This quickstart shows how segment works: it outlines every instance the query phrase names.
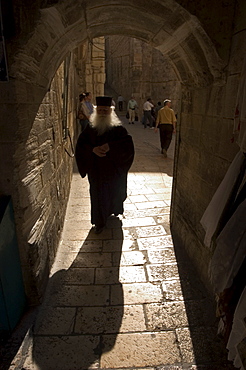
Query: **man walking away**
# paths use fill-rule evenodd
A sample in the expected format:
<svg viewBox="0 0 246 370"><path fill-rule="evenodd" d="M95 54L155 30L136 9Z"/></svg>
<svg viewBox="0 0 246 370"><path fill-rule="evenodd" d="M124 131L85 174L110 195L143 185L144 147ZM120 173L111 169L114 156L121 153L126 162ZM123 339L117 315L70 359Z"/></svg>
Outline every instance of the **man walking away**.
<svg viewBox="0 0 246 370"><path fill-rule="evenodd" d="M160 138L161 148L161 153L165 156L163 157L167 157L167 151L170 145L172 138L172 134L176 132L176 118L173 109L171 109L171 100L168 99L164 100L164 107L159 110L157 116L155 128L156 133L159 127Z"/></svg>

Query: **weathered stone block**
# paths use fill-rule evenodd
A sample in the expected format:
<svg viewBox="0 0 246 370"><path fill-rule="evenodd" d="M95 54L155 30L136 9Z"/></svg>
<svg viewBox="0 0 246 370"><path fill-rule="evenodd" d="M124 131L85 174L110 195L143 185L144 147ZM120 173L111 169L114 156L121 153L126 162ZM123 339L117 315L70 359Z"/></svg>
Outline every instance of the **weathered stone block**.
<svg viewBox="0 0 246 370"><path fill-rule="evenodd" d="M135 367L156 366L159 364L167 362L168 364L173 364L181 361L177 344L176 343L174 331L167 331L169 332L155 333L157 332L149 333L144 333L122 334L118 335L114 346L112 350L102 355L101 362L102 366L106 368L111 368L115 365L117 368L124 367ZM110 342L111 336L104 336L103 340L106 348ZM145 343L148 340L151 346L146 347Z"/></svg>

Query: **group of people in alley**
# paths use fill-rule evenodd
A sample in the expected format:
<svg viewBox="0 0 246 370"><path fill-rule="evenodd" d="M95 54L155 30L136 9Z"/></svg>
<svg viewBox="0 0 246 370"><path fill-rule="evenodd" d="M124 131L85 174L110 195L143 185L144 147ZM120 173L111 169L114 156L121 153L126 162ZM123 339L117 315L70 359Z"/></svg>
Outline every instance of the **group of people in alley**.
<svg viewBox="0 0 246 370"><path fill-rule="evenodd" d="M159 100L156 106L150 98L146 98L148 99L144 102L142 112L143 110L142 123L145 130L147 126L151 129L155 129L155 132L158 132L158 128L159 129L161 152L167 158L167 151L170 145L172 139L172 135L176 132L176 125L177 119L175 114L171 106L171 100L166 98L162 104ZM127 116L129 124L133 124L139 119L138 116L139 107L133 95L127 105ZM120 97L122 100L123 98L121 95Z"/></svg>
<svg viewBox="0 0 246 370"><path fill-rule="evenodd" d="M96 233L98 234L102 232L106 226L108 217L117 217L123 214L124 210L123 204L127 196L127 175L134 159L134 146L132 138L124 126L115 112L114 105L112 97L106 96L97 96L95 108L91 102L92 97L91 93L85 93L79 95L78 119L81 127L81 131L76 145L75 156L78 169L82 178L88 177L90 188L91 214L91 222ZM175 131L176 127L176 118L174 112L171 108L171 100L168 99L164 100L163 105L159 102L156 108L149 97L143 105L143 125L146 129L148 121L150 127L160 132L161 152L166 158L167 151L172 139L172 135ZM138 107L133 95L128 103L127 108L129 115L129 124L134 124ZM121 112L123 108L123 96L117 102ZM151 112L155 107L156 119L152 119Z"/></svg>

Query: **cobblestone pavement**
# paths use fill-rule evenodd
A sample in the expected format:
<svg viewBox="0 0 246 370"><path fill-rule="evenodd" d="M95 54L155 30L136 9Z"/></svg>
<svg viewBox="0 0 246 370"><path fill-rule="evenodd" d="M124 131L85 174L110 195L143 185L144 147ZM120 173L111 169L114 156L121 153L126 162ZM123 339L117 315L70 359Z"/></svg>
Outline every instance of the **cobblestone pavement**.
<svg viewBox="0 0 246 370"><path fill-rule="evenodd" d="M164 158L160 153L159 136L149 129L144 130L142 124L129 125L125 122L125 126L133 136L136 152L135 160L128 177L128 197L125 203L125 212L122 218L109 218L107 228L98 236L91 230L90 217L90 204L87 179L82 179L76 171L73 177L63 236L55 263L52 270L46 296L29 339L29 346L24 359L24 348L20 350L9 369L18 369L17 363L22 357L22 369L29 370L136 369L162 370L197 369L209 370L232 369L231 365L227 363L224 345L216 335L217 326L214 304L193 270L186 255L178 245L174 248L169 227L169 216L171 196L174 142L168 153L168 158Z"/></svg>

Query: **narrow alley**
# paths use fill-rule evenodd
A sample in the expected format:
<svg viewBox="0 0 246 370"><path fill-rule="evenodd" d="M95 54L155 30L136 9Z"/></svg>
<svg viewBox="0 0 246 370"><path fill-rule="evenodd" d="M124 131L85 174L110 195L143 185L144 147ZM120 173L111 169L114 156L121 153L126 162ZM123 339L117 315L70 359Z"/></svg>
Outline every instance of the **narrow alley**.
<svg viewBox="0 0 246 370"><path fill-rule="evenodd" d="M215 315L215 304L206 291L180 245L173 245L169 224L169 219L172 185L172 174L174 150L174 137L166 159L160 154L159 135L149 129L144 130L140 122L130 126L122 116L125 126L133 137L136 152L135 159L128 176L128 197L125 203L125 213L121 219L112 217L108 220L107 229L97 236L91 229L90 216L90 202L87 178L82 179L78 173L75 166L63 235L55 262L50 275L50 280L44 301L33 329L29 333L28 346L23 344L9 369L38 370L126 369L166 369L171 370L188 369L217 370L234 368L227 360L225 345L217 336L217 321Z"/></svg>

